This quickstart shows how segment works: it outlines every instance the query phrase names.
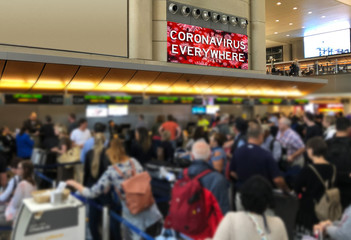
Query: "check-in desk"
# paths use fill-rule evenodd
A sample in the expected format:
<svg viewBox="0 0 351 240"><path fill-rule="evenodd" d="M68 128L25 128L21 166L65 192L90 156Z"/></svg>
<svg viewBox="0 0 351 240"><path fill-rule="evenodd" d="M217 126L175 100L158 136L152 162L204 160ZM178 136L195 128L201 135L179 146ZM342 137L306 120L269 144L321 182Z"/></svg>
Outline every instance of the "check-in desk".
<svg viewBox="0 0 351 240"><path fill-rule="evenodd" d="M55 205L48 203L37 204L32 198L24 200L13 229L12 240L81 240L85 239L85 205L80 201L72 196L69 196L68 199L61 204Z"/></svg>

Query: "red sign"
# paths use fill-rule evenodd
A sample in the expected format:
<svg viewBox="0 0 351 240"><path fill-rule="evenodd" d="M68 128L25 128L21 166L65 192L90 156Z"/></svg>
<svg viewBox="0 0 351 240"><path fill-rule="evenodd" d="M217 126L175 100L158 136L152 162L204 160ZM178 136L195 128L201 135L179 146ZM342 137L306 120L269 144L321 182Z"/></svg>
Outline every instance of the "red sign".
<svg viewBox="0 0 351 240"><path fill-rule="evenodd" d="M245 35L232 33L185 24L172 22L167 22L167 48L168 56L167 61L169 62L200 65L209 66L243 69L248 69L248 37Z"/></svg>

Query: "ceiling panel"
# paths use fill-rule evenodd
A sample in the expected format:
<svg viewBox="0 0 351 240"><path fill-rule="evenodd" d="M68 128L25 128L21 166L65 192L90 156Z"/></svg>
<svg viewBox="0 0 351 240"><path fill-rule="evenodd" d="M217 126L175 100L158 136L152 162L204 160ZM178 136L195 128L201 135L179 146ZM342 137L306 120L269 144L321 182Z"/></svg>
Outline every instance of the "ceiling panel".
<svg viewBox="0 0 351 240"><path fill-rule="evenodd" d="M180 79L182 75L181 73L160 73L154 81L152 81L146 89L146 92L169 91L170 86L172 85Z"/></svg>
<svg viewBox="0 0 351 240"><path fill-rule="evenodd" d="M147 87L153 81L157 78L160 73L159 72L147 71L137 71L136 74L134 74L133 78L124 86L119 90L123 91L134 92L136 91L143 92Z"/></svg>
<svg viewBox="0 0 351 240"><path fill-rule="evenodd" d="M103 81L98 84L94 90L97 91L117 91L121 88L133 78L137 71L133 70L123 69L109 69L108 72Z"/></svg>
<svg viewBox="0 0 351 240"><path fill-rule="evenodd" d="M88 90L86 91L92 90L96 87L108 72L109 69L107 68L92 67L82 66L78 71L76 75L71 82L67 83L67 90L73 90L71 91L82 90Z"/></svg>

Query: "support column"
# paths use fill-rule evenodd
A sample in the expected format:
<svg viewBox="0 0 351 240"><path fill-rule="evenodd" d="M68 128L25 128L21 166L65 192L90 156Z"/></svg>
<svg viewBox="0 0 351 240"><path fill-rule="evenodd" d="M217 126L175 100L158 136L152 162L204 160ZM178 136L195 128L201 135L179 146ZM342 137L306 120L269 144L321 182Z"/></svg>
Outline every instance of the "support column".
<svg viewBox="0 0 351 240"><path fill-rule="evenodd" d="M265 22L265 1L261 0L251 0L250 7L250 21L249 25L250 31L250 41L249 50L251 53L251 65L250 69L262 72L262 73L266 73L266 45Z"/></svg>
<svg viewBox="0 0 351 240"><path fill-rule="evenodd" d="M152 60L152 33L152 0L129 0L129 58L139 59Z"/></svg>

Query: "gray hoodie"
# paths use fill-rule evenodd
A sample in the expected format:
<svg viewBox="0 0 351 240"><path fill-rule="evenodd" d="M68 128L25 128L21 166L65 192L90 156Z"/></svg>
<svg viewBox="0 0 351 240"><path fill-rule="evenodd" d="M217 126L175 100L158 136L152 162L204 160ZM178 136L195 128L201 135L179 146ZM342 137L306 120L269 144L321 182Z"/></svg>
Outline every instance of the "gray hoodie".
<svg viewBox="0 0 351 240"><path fill-rule="evenodd" d="M342 215L341 221L337 221L333 223L333 225L326 228L326 231L329 236L334 240L349 240L351 236L351 206L349 206L344 212L343 217Z"/></svg>

